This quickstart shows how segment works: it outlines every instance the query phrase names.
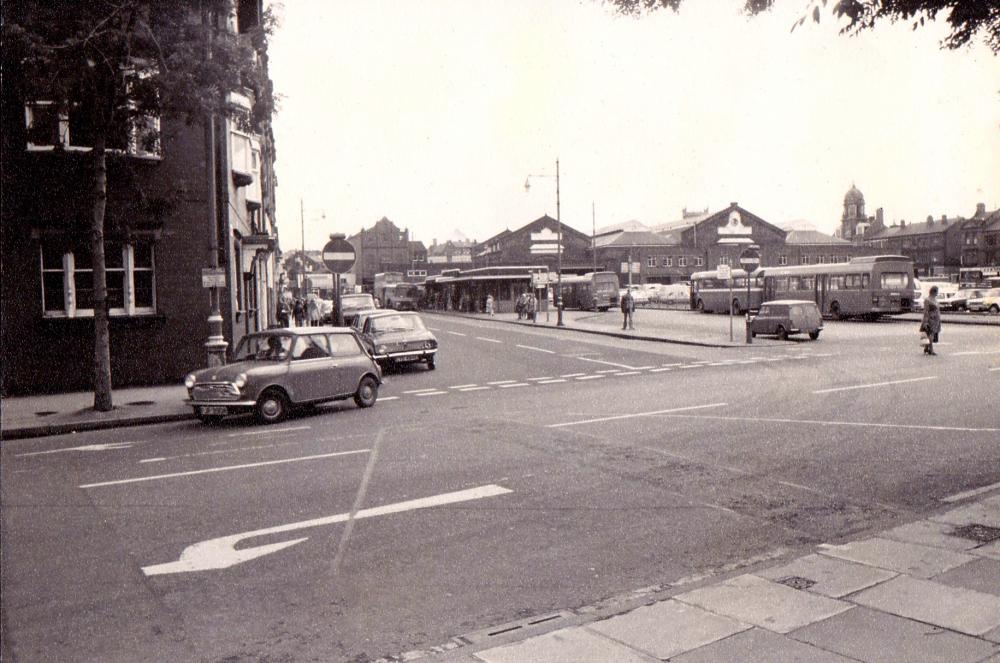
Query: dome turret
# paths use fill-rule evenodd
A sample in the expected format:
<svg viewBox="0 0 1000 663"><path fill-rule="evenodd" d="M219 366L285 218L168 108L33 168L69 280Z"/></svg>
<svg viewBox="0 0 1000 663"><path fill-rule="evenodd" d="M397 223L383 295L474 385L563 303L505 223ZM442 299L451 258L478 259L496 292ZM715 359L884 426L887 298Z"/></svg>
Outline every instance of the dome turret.
<svg viewBox="0 0 1000 663"><path fill-rule="evenodd" d="M845 195L844 200L845 205L854 204L859 205L863 205L864 201L864 197L860 190L859 191L853 183L850 189Z"/></svg>

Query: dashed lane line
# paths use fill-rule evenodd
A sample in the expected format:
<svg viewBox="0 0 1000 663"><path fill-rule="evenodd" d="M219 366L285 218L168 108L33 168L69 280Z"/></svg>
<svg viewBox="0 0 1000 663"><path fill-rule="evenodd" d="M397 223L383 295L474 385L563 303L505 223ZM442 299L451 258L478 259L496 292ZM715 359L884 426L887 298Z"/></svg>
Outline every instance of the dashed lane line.
<svg viewBox="0 0 1000 663"><path fill-rule="evenodd" d="M551 379L543 381L541 381L537 384L547 384L564 383L568 381L566 379L558 378L554 378L556 379Z"/></svg>
<svg viewBox="0 0 1000 663"><path fill-rule="evenodd" d="M452 335L459 336L466 336L466 334L464 333L452 331L448 330L447 333Z"/></svg>
<svg viewBox="0 0 1000 663"><path fill-rule="evenodd" d="M603 378L607 376L601 374L597 374L593 375L587 375L574 378L579 381L583 381Z"/></svg>
<svg viewBox="0 0 1000 663"><path fill-rule="evenodd" d="M649 371L651 373L656 373L665 372L673 370L671 367L663 367L659 368L656 368Z"/></svg>
<svg viewBox="0 0 1000 663"><path fill-rule="evenodd" d="M384 396L378 398L379 403L380 402L397 400L401 397L397 396Z"/></svg>
<svg viewBox="0 0 1000 663"><path fill-rule="evenodd" d="M587 375L584 373L570 373L572 374L567 374L561 375L558 377L567 378L574 378L580 376Z"/></svg>
<svg viewBox="0 0 1000 663"><path fill-rule="evenodd" d="M515 380L503 380L499 381L495 381L487 382L488 385L494 385L492 386L498 385L507 384L515 382Z"/></svg>
<svg viewBox="0 0 1000 663"><path fill-rule="evenodd" d="M487 342L496 343L502 343L502 341L500 340L490 338L482 337L478 337L477 335L476 339L479 340Z"/></svg>
<svg viewBox="0 0 1000 663"><path fill-rule="evenodd" d="M871 388L924 381L936 379L937 376L927 376L923 377L907 379L857 385L842 387L814 390L812 394L821 394L860 389Z"/></svg>
<svg viewBox="0 0 1000 663"><path fill-rule="evenodd" d="M527 378L527 380L532 381L542 381L551 380L553 376L546 376L542 377L537 377Z"/></svg>
<svg viewBox="0 0 1000 663"><path fill-rule="evenodd" d="M516 347L524 349L546 353L551 354L556 354L555 351L521 344L516 344Z"/></svg>
<svg viewBox="0 0 1000 663"><path fill-rule="evenodd" d="M667 416L679 418L689 418L710 420L729 421L744 423L782 423L816 425L855 427L866 427L911 430L939 431L946 432L996 433L1000 432L1000 428L980 428L952 426L909 424L900 424L880 422L867 422L820 420L809 420L785 418L751 417L663 413Z"/></svg>
<svg viewBox="0 0 1000 663"><path fill-rule="evenodd" d="M461 389L469 387L477 386L477 384L475 383L469 383L471 384L466 384L450 386L449 388L452 389Z"/></svg>
<svg viewBox="0 0 1000 663"><path fill-rule="evenodd" d="M602 370L597 370L596 373L616 373L620 370L618 369L600 369Z"/></svg>
<svg viewBox="0 0 1000 663"><path fill-rule="evenodd" d="M621 371L623 372L618 372L613 375L620 376L625 376L638 375L642 372L640 371Z"/></svg>
<svg viewBox="0 0 1000 663"><path fill-rule="evenodd" d="M119 485L190 476L266 466L291 463L350 455L369 453L369 448L349 451L338 452L285 459L244 464L165 474L85 484L77 486L82 489Z"/></svg>
<svg viewBox="0 0 1000 663"><path fill-rule="evenodd" d="M280 433L311 429L312 427L308 425L304 425L302 426L289 427L274 429L270 429L259 431L249 431L233 433L228 434L227 437L255 436L256 435L270 435L276 433Z"/></svg>
<svg viewBox="0 0 1000 663"><path fill-rule="evenodd" d="M417 394L421 393L435 391L439 391L435 388L423 388L425 389L406 390L401 393L408 394Z"/></svg>
<svg viewBox="0 0 1000 663"><path fill-rule="evenodd" d="M483 390L487 390L492 388L488 386L476 386L474 387L467 387L459 389L457 391L464 392L476 391Z"/></svg>
<svg viewBox="0 0 1000 663"><path fill-rule="evenodd" d="M687 411L701 409L720 407L726 406L728 403L713 403L709 404L682 407L648 412L643 412L631 414L616 415L605 417L553 424L545 426L552 428L604 422L632 418L670 414Z"/></svg>
<svg viewBox="0 0 1000 663"><path fill-rule="evenodd" d="M521 387L525 387L532 386L528 383L513 383L509 384L498 385L499 389L504 389Z"/></svg>
<svg viewBox="0 0 1000 663"><path fill-rule="evenodd" d="M433 391L428 391L415 394L415 396L419 397L434 396L438 395L447 394L447 391L439 390L431 390Z"/></svg>

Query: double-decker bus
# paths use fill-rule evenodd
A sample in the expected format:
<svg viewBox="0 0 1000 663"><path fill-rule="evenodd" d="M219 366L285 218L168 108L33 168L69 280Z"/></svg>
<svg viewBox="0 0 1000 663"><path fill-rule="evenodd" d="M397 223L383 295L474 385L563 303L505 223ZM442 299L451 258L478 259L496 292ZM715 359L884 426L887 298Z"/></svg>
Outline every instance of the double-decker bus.
<svg viewBox="0 0 1000 663"><path fill-rule="evenodd" d="M898 314L911 310L915 295L913 276L914 266L912 259L899 255L858 256L848 262L780 267L766 267L759 270L758 275L763 282L763 301L779 299L801 299L815 301L823 314L837 318L856 317L875 319L884 314Z"/></svg>
<svg viewBox="0 0 1000 663"><path fill-rule="evenodd" d="M619 282L617 274L613 272L603 271L589 273L582 275L563 275L561 279L561 293L564 308L574 308L605 311L619 304Z"/></svg>
<svg viewBox="0 0 1000 663"><path fill-rule="evenodd" d="M747 272L742 269L731 269L731 279L720 278L717 270L694 272L691 276L690 300L692 309L705 313L724 312L745 313L748 307L752 310L758 310L762 300L761 282L757 275L759 270L750 274L749 300L747 288Z"/></svg>

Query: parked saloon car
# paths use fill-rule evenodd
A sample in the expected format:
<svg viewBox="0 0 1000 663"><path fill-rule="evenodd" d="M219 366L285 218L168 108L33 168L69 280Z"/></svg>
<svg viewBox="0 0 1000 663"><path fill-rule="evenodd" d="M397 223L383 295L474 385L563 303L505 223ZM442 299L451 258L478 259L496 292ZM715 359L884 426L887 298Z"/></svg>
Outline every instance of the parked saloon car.
<svg viewBox="0 0 1000 663"><path fill-rule="evenodd" d="M784 340L789 334L807 333L812 340L817 339L823 326L821 314L817 305L812 301L800 300L774 300L762 304L757 315L751 321L751 332L753 336L760 334L773 334Z"/></svg>
<svg viewBox="0 0 1000 663"><path fill-rule="evenodd" d="M366 314L358 320L358 330L362 339L375 359L384 366L392 363L425 362L430 370L435 369L435 360L438 344L434 335L425 326L419 314L412 312L386 310Z"/></svg>
<svg viewBox="0 0 1000 663"><path fill-rule="evenodd" d="M201 421L208 423L216 421L229 414L253 412L262 423L273 423L285 419L291 407L352 398L359 407L369 407L375 404L382 379L381 369L366 351L356 333L349 328L327 327L303 327L287 329L283 328L249 334L241 340L234 353L234 361L226 365L207 368L190 373L185 379L189 397L187 401Z"/></svg>
<svg viewBox="0 0 1000 663"><path fill-rule="evenodd" d="M343 321L346 326L350 326L359 312L366 311L373 311L377 309L375 300L371 294L363 293L357 294L346 294L341 296L341 303L343 311Z"/></svg>
<svg viewBox="0 0 1000 663"><path fill-rule="evenodd" d="M969 311L984 311L993 314L1000 314L1000 288L992 288L982 293L982 296L968 299L966 305Z"/></svg>
<svg viewBox="0 0 1000 663"><path fill-rule="evenodd" d="M970 288L961 289L945 303L941 303L942 309L961 311L967 309L967 304L969 299L981 298L986 289Z"/></svg>

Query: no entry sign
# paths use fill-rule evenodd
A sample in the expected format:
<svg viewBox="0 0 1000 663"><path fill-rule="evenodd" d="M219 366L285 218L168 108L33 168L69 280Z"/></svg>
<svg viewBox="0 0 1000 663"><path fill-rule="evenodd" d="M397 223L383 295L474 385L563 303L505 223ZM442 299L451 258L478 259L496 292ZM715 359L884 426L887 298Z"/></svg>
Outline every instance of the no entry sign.
<svg viewBox="0 0 1000 663"><path fill-rule="evenodd" d="M337 274L349 271L353 266L355 262L356 256L354 247L345 239L332 239L323 248L322 258L325 265L330 271Z"/></svg>

